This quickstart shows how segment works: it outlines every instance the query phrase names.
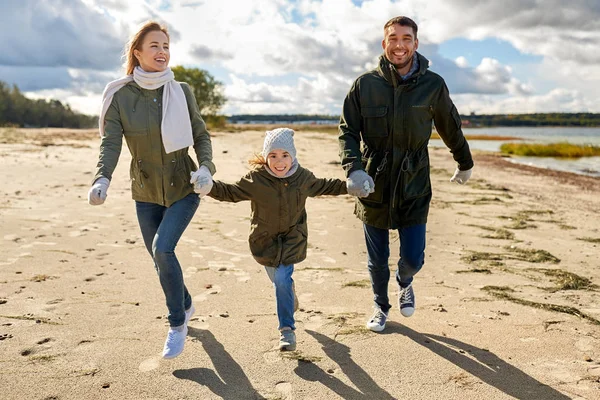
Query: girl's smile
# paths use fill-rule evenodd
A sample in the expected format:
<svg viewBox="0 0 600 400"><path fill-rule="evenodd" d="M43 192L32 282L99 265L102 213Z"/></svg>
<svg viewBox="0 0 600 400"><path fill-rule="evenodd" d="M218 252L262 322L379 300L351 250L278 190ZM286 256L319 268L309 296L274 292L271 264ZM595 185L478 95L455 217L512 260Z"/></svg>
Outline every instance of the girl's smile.
<svg viewBox="0 0 600 400"><path fill-rule="evenodd" d="M278 177L284 177L289 170L291 169L292 165L292 158L290 154L286 151L281 149L275 149L267 155L267 165L270 170Z"/></svg>

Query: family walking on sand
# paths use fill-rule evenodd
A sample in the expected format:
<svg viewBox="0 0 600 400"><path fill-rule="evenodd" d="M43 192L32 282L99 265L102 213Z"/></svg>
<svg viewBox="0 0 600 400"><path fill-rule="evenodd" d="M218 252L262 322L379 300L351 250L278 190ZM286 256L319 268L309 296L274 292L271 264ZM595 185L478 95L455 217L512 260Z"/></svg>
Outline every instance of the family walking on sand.
<svg viewBox="0 0 600 400"><path fill-rule="evenodd" d="M462 133L460 118L443 79L428 69L429 61L418 52L417 24L408 17L394 17L385 24L382 43L383 53L376 68L363 74L354 81L344 101L339 126L339 152L347 180L319 178L299 164L292 129L283 127L266 132L262 151L250 160L251 170L232 184L213 180L216 169L212 161L211 140L191 88L185 83L176 82L170 67L170 37L166 28L155 22L147 22L136 32L126 46L126 75L108 84L104 90L99 125L101 140L99 159L88 197L90 205L103 205L125 139L132 157L130 168L131 190L144 243L152 259L165 297L170 325L162 354L164 358L174 358L183 351L187 333L187 325L195 310L174 249L197 209L203 196L229 202L250 201L251 215L249 246L254 259L264 267L275 288L280 350L296 350L294 312L299 308L293 278L294 266L306 258L308 232L305 202L308 197L346 194L356 197L355 214L363 223L369 272L374 298L374 312L366 324L371 331L384 331L391 306L388 295L389 269L389 229L398 230L400 255L396 272L399 311L406 317L413 315L416 305L413 278L424 265L426 223L431 199L430 167L427 147L433 123L458 165L450 181L464 184L470 179L473 165L470 149ZM187 154L190 146L194 147L197 163Z"/></svg>

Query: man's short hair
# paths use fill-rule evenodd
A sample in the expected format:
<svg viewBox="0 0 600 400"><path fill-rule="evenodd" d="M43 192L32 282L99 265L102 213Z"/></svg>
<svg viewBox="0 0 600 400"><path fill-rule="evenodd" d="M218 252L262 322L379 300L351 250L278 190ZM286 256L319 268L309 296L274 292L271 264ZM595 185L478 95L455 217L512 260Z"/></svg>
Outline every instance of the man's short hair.
<svg viewBox="0 0 600 400"><path fill-rule="evenodd" d="M393 18L386 22L384 26L384 35L386 34L387 28L395 24L397 24L401 26L408 26L412 28L413 30L414 35L415 39L417 38L417 34L418 28L417 24L410 18L405 16L398 16Z"/></svg>

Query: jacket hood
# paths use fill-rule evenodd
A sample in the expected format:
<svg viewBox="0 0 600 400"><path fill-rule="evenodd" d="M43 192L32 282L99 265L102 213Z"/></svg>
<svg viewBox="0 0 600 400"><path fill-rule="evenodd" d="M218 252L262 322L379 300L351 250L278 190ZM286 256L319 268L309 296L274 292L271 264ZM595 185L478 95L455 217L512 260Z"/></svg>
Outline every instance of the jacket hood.
<svg viewBox="0 0 600 400"><path fill-rule="evenodd" d="M377 72L387 81L395 87L398 83L399 77L395 68L389 61L384 53L379 58L379 64L377 68ZM419 71L414 75L423 75L426 73L429 66L429 60L422 55L418 52L415 52L418 58L419 66Z"/></svg>

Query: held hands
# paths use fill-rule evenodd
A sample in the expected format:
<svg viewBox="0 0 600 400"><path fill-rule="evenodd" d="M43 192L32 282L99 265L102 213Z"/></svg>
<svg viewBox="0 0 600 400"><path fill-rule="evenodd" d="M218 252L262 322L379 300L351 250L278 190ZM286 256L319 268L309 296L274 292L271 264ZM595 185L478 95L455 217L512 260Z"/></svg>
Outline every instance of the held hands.
<svg viewBox="0 0 600 400"><path fill-rule="evenodd" d="M467 170L462 171L457 168L453 176L450 180L450 182L456 182L460 184L464 184L470 179L472 172L472 168Z"/></svg>
<svg viewBox="0 0 600 400"><path fill-rule="evenodd" d="M347 190L349 195L360 197L366 197L375 190L375 185L373 179L363 170L355 170L348 176L347 181Z"/></svg>
<svg viewBox="0 0 600 400"><path fill-rule="evenodd" d="M198 170L194 172L190 172L191 176L190 182L194 187L194 191L202 197L208 194L211 190L213 186L213 181L212 176L209 169L205 166L201 166Z"/></svg>
<svg viewBox="0 0 600 400"><path fill-rule="evenodd" d="M91 205L99 205L103 204L107 196L107 192L110 182L107 178L103 177L99 177L93 184L88 193L88 203Z"/></svg>

